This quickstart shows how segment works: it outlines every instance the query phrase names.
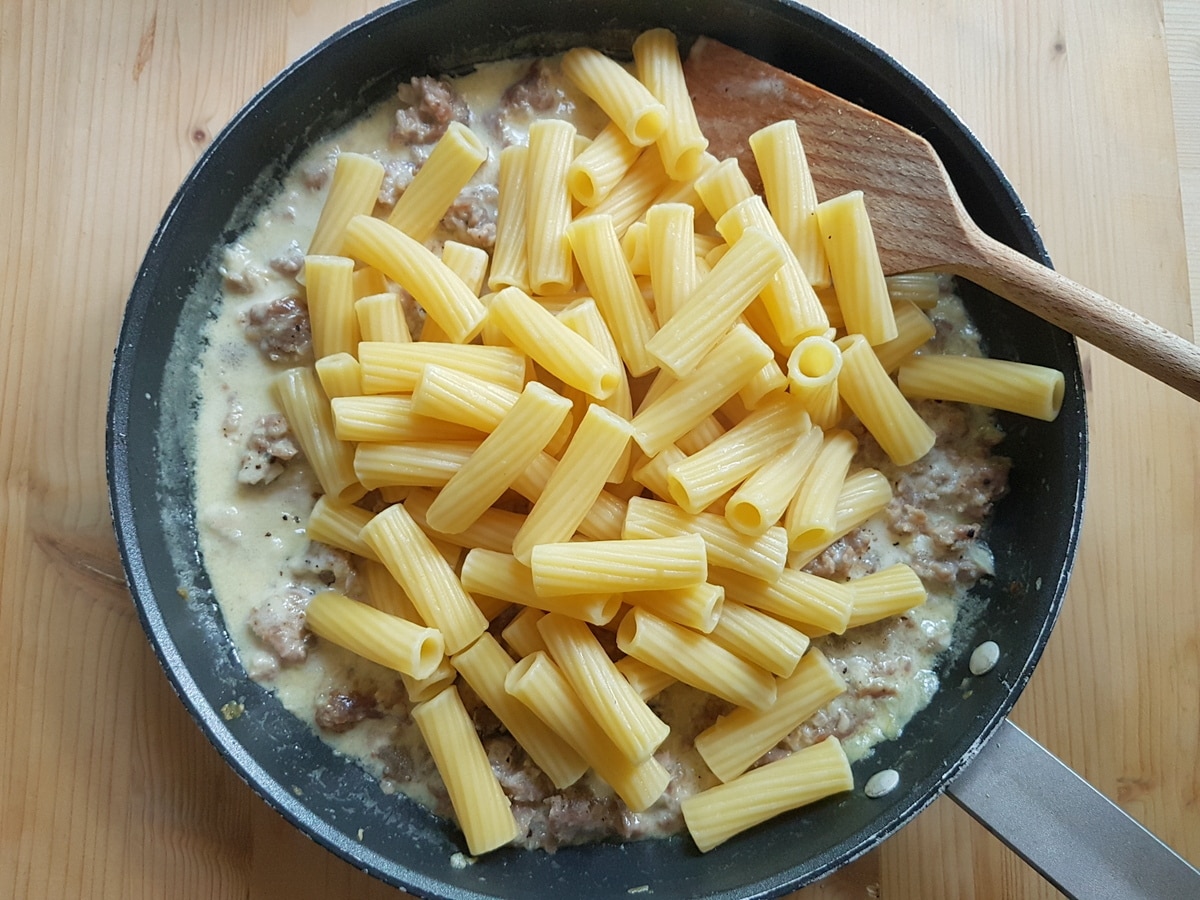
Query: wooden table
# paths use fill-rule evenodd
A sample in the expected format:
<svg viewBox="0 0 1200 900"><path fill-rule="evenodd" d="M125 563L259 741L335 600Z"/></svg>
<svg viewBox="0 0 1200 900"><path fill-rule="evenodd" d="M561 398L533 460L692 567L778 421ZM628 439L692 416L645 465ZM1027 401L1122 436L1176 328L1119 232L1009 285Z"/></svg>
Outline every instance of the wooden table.
<svg viewBox="0 0 1200 900"><path fill-rule="evenodd" d="M103 460L103 425L109 367L125 300L146 244L169 198L213 134L262 83L328 33L376 5L368 0L153 0L6 0L0 7L0 166L9 200L0 219L2 262L0 581L0 897L263 898L393 897L397 894L319 849L276 816L226 767L178 703L151 652L124 586L108 517ZM1180 195L1200 211L1200 10L1188 0L980 0L821 0L815 5L876 41L929 82L974 129L1015 183L1062 271L1194 340L1200 300L1189 301L1189 270L1200 276L1200 224L1184 213ZM1194 863L1200 860L1200 578L1196 534L1200 519L1200 406L1086 346L1091 422L1091 489L1080 554L1066 609L1014 720ZM886 845L799 896L912 898L1039 897L1055 893L949 801L940 800Z"/></svg>

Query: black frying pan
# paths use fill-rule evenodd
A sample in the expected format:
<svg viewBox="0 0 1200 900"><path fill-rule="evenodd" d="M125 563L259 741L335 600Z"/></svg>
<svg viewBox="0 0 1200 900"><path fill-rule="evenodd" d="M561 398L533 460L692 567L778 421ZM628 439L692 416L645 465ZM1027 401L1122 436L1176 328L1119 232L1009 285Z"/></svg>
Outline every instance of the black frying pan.
<svg viewBox="0 0 1200 900"><path fill-rule="evenodd" d="M226 634L196 547L187 438L195 384L185 367L167 377L169 354L192 359L207 312L203 299L218 290L213 251L245 228L255 205L311 142L345 122L411 75L452 71L479 60L553 51L582 42L626 54L633 35L648 27L667 26L682 36L705 33L859 103L927 137L938 151L973 217L985 230L1027 255L1046 261L1045 250L1012 188L971 134L940 101L883 52L819 14L786 3L763 0L595 0L583 3L536 0L410 0L380 11L343 30L285 71L247 105L210 146L171 203L135 282L118 345L110 397L108 468L113 514L129 583L146 630L176 691L223 756L267 802L320 843L359 867L418 895L444 897L628 896L629 889L647 885L655 898L766 897L812 882L877 845L922 810L976 753L1015 703L1044 647L1062 602L1079 535L1086 462L1084 387L1072 337L968 284L962 289L992 355L1060 368L1066 374L1066 399L1055 423L1001 416L1008 437L1000 449L1014 459L1010 495L998 506L990 534L998 574L976 590L987 602L986 615L961 629L942 668L943 689L898 740L883 744L856 769L857 791L780 818L701 856L687 838L562 849L554 856L505 848L465 868L453 868L450 856L465 849L456 829L402 798L386 798L366 772L340 758L243 672ZM970 649L992 639L1004 649L998 669L961 690ZM866 777L887 766L901 772L901 789L871 801L860 792ZM245 703L244 715L227 722L219 709L233 699Z"/></svg>

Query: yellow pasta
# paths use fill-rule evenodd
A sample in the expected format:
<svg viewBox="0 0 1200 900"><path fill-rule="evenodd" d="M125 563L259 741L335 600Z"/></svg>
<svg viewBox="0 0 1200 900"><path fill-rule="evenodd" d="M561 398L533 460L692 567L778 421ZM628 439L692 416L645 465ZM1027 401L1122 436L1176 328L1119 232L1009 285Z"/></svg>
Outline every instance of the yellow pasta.
<svg viewBox="0 0 1200 900"><path fill-rule="evenodd" d="M524 516L494 507L487 510L467 528L454 534L439 532L428 527L426 513L436 495L431 489L413 488L403 500L406 508L415 521L433 538L469 549L479 548L511 555L513 541L524 520Z"/></svg>
<svg viewBox="0 0 1200 900"><path fill-rule="evenodd" d="M537 622L548 613L534 607L524 607L501 632L502 638L516 654L518 658L531 655L539 651L549 652L537 628Z"/></svg>
<svg viewBox="0 0 1200 900"><path fill-rule="evenodd" d="M378 513L362 529L361 536L408 595L425 623L440 630L444 638L446 653L453 654L466 647L486 629L488 621L462 586L457 576L429 538L414 521L402 504L395 504Z"/></svg>
<svg viewBox="0 0 1200 900"><path fill-rule="evenodd" d="M809 543L799 540L790 549L788 564L790 568L801 569L817 557L825 548L884 508L892 500L892 490L888 479L875 469L862 469L847 477L836 506L837 522L833 535L827 540L819 540Z"/></svg>
<svg viewBox="0 0 1200 900"><path fill-rule="evenodd" d="M580 533L595 540L612 540L620 537L622 523L626 514L626 504L621 498L603 490L578 528ZM558 462L544 452L529 465L511 485L514 491L529 500L537 501Z"/></svg>
<svg viewBox="0 0 1200 900"><path fill-rule="evenodd" d="M676 312L682 308L691 296L698 279L696 264L696 243L694 231L694 210L690 205L682 203L663 203L651 207L646 216L649 273L655 298L655 316L660 327L666 324Z"/></svg>
<svg viewBox="0 0 1200 900"><path fill-rule="evenodd" d="M275 379L273 386L283 412L295 437L324 492L341 502L354 502L366 493L367 488L360 484L354 468L354 446L335 437L329 402L323 393L312 370L303 367L286 370Z"/></svg>
<svg viewBox="0 0 1200 900"><path fill-rule="evenodd" d="M572 287L574 280L571 246L565 233L571 218L571 201L567 180L568 169L573 155L575 128L570 123L559 120L539 120L530 124L526 182L526 245L528 261L528 284L533 293L564 293Z"/></svg>
<svg viewBox="0 0 1200 900"><path fill-rule="evenodd" d="M526 373L526 357L512 348L482 346L473 344L453 345L421 343L361 342L358 348L363 394L401 393L414 391L426 367L434 365L475 376L517 391L523 387Z"/></svg>
<svg viewBox="0 0 1200 900"><path fill-rule="evenodd" d="M529 708L556 733L572 746L602 780L608 784L633 812L646 810L661 796L670 780L668 771L652 757L641 762L631 762L616 746L586 709L566 678L545 652L539 651L518 661L506 678L506 690Z"/></svg>
<svg viewBox="0 0 1200 900"><path fill-rule="evenodd" d="M456 121L452 121L395 205L386 221L418 242L424 242L432 235L448 209L463 188L487 158L487 149L482 140L466 126Z"/></svg>
<svg viewBox="0 0 1200 900"><path fill-rule="evenodd" d="M695 737L695 747L711 771L723 782L728 782L742 774L768 751L831 700L845 691L848 685L820 651L813 648L801 659L791 675L777 681L777 701L768 709L762 712L744 708L737 709L722 717Z"/></svg>
<svg viewBox="0 0 1200 900"><path fill-rule="evenodd" d="M558 429L570 406L568 401L538 382L530 382L504 418L484 440L459 471L454 474L430 506L427 515L428 524L436 530L451 533L465 529L501 496L521 471L537 457Z"/></svg>
<svg viewBox="0 0 1200 900"><path fill-rule="evenodd" d="M787 552L787 537L783 528L776 526L757 536L748 536L733 529L723 516L710 513L689 514L675 505L639 497L629 499L622 536L627 539L663 538L681 535L698 536L702 538L710 565L728 568L768 580L780 577L786 562Z"/></svg>
<svg viewBox="0 0 1200 900"><path fill-rule="evenodd" d="M316 501L305 525L305 531L309 539L337 548L342 549L369 560L377 560L374 552L360 537L361 528L372 518L372 513L358 506L339 502L328 495L323 495Z"/></svg>
<svg viewBox="0 0 1200 900"><path fill-rule="evenodd" d="M699 174L703 157L708 143L699 126L684 76L675 35L668 30L659 28L644 32L633 43L633 53L638 78L663 105L666 111L666 126L656 140L667 174L673 179L682 181L694 178Z"/></svg>
<svg viewBox="0 0 1200 900"><path fill-rule="evenodd" d="M546 598L537 594L532 571L513 556L479 548L470 551L465 558L460 576L464 588L470 592L498 598L510 602L564 615L597 625L605 624L615 616L621 605L620 597L610 592L579 592Z"/></svg>
<svg viewBox="0 0 1200 900"><path fill-rule="evenodd" d="M723 608L724 589L706 582L702 582L687 587L661 590L628 592L620 596L628 606L641 608L661 618L693 629L702 633L710 633L716 625Z"/></svg>
<svg viewBox="0 0 1200 900"><path fill-rule="evenodd" d="M630 227L641 219L670 182L656 148L645 149L622 179L604 199L594 206L583 210L576 221L594 216L608 216L612 221L614 231L619 238L623 238Z"/></svg>
<svg viewBox="0 0 1200 900"><path fill-rule="evenodd" d="M443 635L438 631L389 614L333 591L326 591L313 596L305 610L305 624L317 636L385 667L418 678L425 678L432 674L444 656Z"/></svg>
<svg viewBox="0 0 1200 900"><path fill-rule="evenodd" d="M514 540L514 555L523 562L528 563L535 544L568 541L582 522L604 487L607 476L630 443L631 428L627 420L593 403L588 410L537 500Z"/></svg>
<svg viewBox="0 0 1200 900"><path fill-rule="evenodd" d="M599 133L589 146L574 158L568 170L568 183L572 196L585 207L594 206L604 199L622 179L641 153L643 148L631 143L615 123L610 122Z"/></svg>
<svg viewBox="0 0 1200 900"><path fill-rule="evenodd" d="M344 257L332 256L306 256L305 261L306 296L312 337L313 354L318 359L337 353L354 354L359 338L358 325L354 307L353 284L353 260Z"/></svg>
<svg viewBox="0 0 1200 900"><path fill-rule="evenodd" d="M782 395L788 384L787 376L777 361L772 359L744 386L739 391L737 397L748 410L754 410L769 399Z"/></svg>
<svg viewBox="0 0 1200 900"><path fill-rule="evenodd" d="M361 395L361 368L358 360L348 353L340 352L317 359L314 367L324 393L331 400L340 397Z"/></svg>
<svg viewBox="0 0 1200 900"><path fill-rule="evenodd" d="M911 303L921 309L931 309L936 306L941 294L941 276L935 272L919 272L886 276L885 281L893 304Z"/></svg>
<svg viewBox="0 0 1200 900"><path fill-rule="evenodd" d="M400 678L403 683L410 702L416 704L431 699L448 687L454 682L457 676L457 672L452 666L448 657L443 657L432 673L424 678L416 678L401 672Z"/></svg>
<svg viewBox="0 0 1200 900"><path fill-rule="evenodd" d="M340 440L358 442L463 441L482 440L483 435L477 430L415 413L410 396L367 396L334 398L331 402L335 433Z"/></svg>
<svg viewBox="0 0 1200 900"><path fill-rule="evenodd" d="M631 656L624 656L615 663L617 668L643 700L648 701L676 682L675 678L667 673L652 667Z"/></svg>
<svg viewBox="0 0 1200 900"><path fill-rule="evenodd" d="M766 671L745 661L714 642L710 637L659 618L639 608L633 608L622 619L617 635L618 646L623 652L667 673L676 679L734 704L760 710L769 708L776 698L776 680Z"/></svg>
<svg viewBox="0 0 1200 900"><path fill-rule="evenodd" d="M518 288L508 287L496 294L488 305L488 315L517 347L563 382L597 399L607 398L616 390L620 380L620 368L585 338L575 332Z"/></svg>
<svg viewBox="0 0 1200 900"><path fill-rule="evenodd" d="M646 374L655 366L646 349L646 344L654 333L653 319L626 261L610 216L592 215L573 222L567 229L567 235L584 279L631 374L635 376Z"/></svg>
<svg viewBox="0 0 1200 900"><path fill-rule="evenodd" d="M515 286L525 290L529 289L526 219L527 211L528 171L527 167L528 147L513 145L500 150L499 161L496 237L493 248L488 284L490 290L497 291L505 287Z"/></svg>
<svg viewBox="0 0 1200 900"><path fill-rule="evenodd" d="M732 527L746 535L759 535L778 522L798 490L821 446L823 433L820 428L811 428L793 438L790 444L746 479L725 504L724 515Z"/></svg>
<svg viewBox="0 0 1200 900"><path fill-rule="evenodd" d="M809 336L800 341L793 350L788 359L788 379L790 392L800 400L808 411L814 424L822 428L832 428L842 419L837 381L842 364L840 347L824 336Z"/></svg>
<svg viewBox="0 0 1200 900"><path fill-rule="evenodd" d="M840 429L825 434L822 446L787 510L784 522L790 546L830 541L837 525L837 503L852 460L858 448L858 441L850 431Z"/></svg>
<svg viewBox="0 0 1200 900"><path fill-rule="evenodd" d="M671 465L688 457L672 443L654 457L648 458L635 468L632 474L635 481L651 491L660 499L673 502L670 492L667 474Z"/></svg>
<svg viewBox="0 0 1200 900"><path fill-rule="evenodd" d="M645 86L619 64L593 48L577 47L567 51L562 58L562 71L604 111L632 144L644 147L656 141L667 126L668 120L667 110Z"/></svg>
<svg viewBox="0 0 1200 900"><path fill-rule="evenodd" d="M785 258L782 246L759 229L751 228L746 230L706 277L697 285L690 298L648 342L646 348L656 361L678 378L688 375L703 357L719 342L743 311L784 263Z"/></svg>
<svg viewBox="0 0 1200 900"><path fill-rule="evenodd" d="M367 549L371 557L361 559L358 564L358 573L366 585L366 601L379 610L418 624L426 624L403 589L383 564L377 561L373 550Z"/></svg>
<svg viewBox="0 0 1200 900"><path fill-rule="evenodd" d="M478 334L487 312L475 295L451 269L421 243L386 222L366 216L355 216L346 226L343 250L346 254L380 270L411 293L427 314L439 324L453 343L466 343Z"/></svg>
<svg viewBox="0 0 1200 900"><path fill-rule="evenodd" d="M762 180L766 203L784 238L793 251L809 282L815 287L827 287L830 282L830 275L816 214L817 196L797 126L794 120L783 120L753 133L748 139Z"/></svg>
<svg viewBox="0 0 1200 900"><path fill-rule="evenodd" d="M479 446L479 441L464 442L411 442L395 444L365 442L358 445L353 451L353 472L365 491L388 487L407 486L442 487L458 472Z"/></svg>
<svg viewBox="0 0 1200 900"><path fill-rule="evenodd" d="M848 626L852 628L905 612L926 603L927 595L923 583L911 567L901 562L887 568L849 582L853 597L853 607Z"/></svg>
<svg viewBox="0 0 1200 900"><path fill-rule="evenodd" d="M704 581L707 574L707 558L703 538L689 534L655 539L549 543L533 547L531 562L535 591L544 598L587 592L623 592L687 587Z"/></svg>
<svg viewBox="0 0 1200 900"><path fill-rule="evenodd" d="M398 293L383 292L361 297L355 301L354 308L359 326L360 340L367 341L408 342L412 339Z"/></svg>
<svg viewBox="0 0 1200 900"><path fill-rule="evenodd" d="M895 339L878 345L873 348L884 370L890 374L917 349L933 337L936 329L933 323L914 302L905 301L893 303L898 334Z"/></svg>
<svg viewBox="0 0 1200 900"><path fill-rule="evenodd" d="M362 266L355 270L353 279L354 293L356 300L361 298L390 292L386 277L379 270L369 266Z"/></svg>
<svg viewBox="0 0 1200 900"><path fill-rule="evenodd" d="M791 675L810 643L808 636L795 628L754 608L735 603L724 603L720 616L710 635L714 641L736 655L778 676L786 677Z"/></svg>
<svg viewBox="0 0 1200 900"><path fill-rule="evenodd" d="M579 780L587 770L587 764L573 748L549 728L523 704L505 690L505 679L515 664L492 635L485 633L479 640L450 659L453 665L480 698L557 788L562 790Z"/></svg>
<svg viewBox="0 0 1200 900"><path fill-rule="evenodd" d="M972 357L921 355L910 359L901 365L899 371L899 390L909 399L933 399L971 403L1021 414L1052 422L1060 411L1065 389L1065 380L1061 371L1031 364L1002 360Z"/></svg>
<svg viewBox="0 0 1200 900"><path fill-rule="evenodd" d="M340 252L344 228L355 215L372 213L385 173L382 165L372 157L353 153L339 153L329 189L307 250L308 255L335 255Z"/></svg>
<svg viewBox="0 0 1200 900"><path fill-rule="evenodd" d="M718 221L738 203L754 196L754 191L742 172L736 158L729 158L721 161L707 169L695 182L695 189L713 220Z"/></svg>
<svg viewBox="0 0 1200 900"><path fill-rule="evenodd" d="M447 239L443 245L441 259L462 281L477 296L481 293L488 270L489 258L487 251L482 248Z"/></svg>
<svg viewBox="0 0 1200 900"><path fill-rule="evenodd" d="M727 602L734 602L750 606L799 625L801 629L808 628L839 634L845 631L852 611L853 597L851 590L845 585L791 568L785 569L773 582L757 578L726 568L714 567L710 571L709 581L724 588Z"/></svg>
<svg viewBox="0 0 1200 900"><path fill-rule="evenodd" d="M852 334L836 342L842 353L842 371L839 377L839 392L848 406L896 465L907 465L921 458L932 448L936 436L932 429L923 421L884 370L873 350L862 335Z"/></svg>
<svg viewBox="0 0 1200 900"><path fill-rule="evenodd" d="M838 740L830 738L749 772L732 781L695 794L681 801L681 810L689 831L699 850L707 852L736 834L784 812L807 805L834 794L854 789L854 781L849 762Z"/></svg>
<svg viewBox="0 0 1200 900"><path fill-rule="evenodd" d="M649 759L670 733L670 727L655 715L617 669L600 643L584 622L559 615L549 614L539 620L537 626L553 659L587 710L617 747L633 763Z"/></svg>
<svg viewBox="0 0 1200 900"><path fill-rule="evenodd" d="M895 339L897 332L893 311L862 191L853 191L818 204L816 211L834 286L847 331L864 336L869 344L876 345Z"/></svg>
<svg viewBox="0 0 1200 900"><path fill-rule="evenodd" d="M469 715L463 705L456 688L452 686L413 708L412 714L444 783L471 856L477 856L495 849L515 839L520 830L512 813L510 803L492 770L488 758Z"/></svg>
<svg viewBox="0 0 1200 900"><path fill-rule="evenodd" d="M650 264L647 243L647 235L648 227L645 222L639 221L632 224L627 228L620 241L623 252L629 264L630 270L639 280L639 285L644 285L643 276L648 277L650 273Z"/></svg>

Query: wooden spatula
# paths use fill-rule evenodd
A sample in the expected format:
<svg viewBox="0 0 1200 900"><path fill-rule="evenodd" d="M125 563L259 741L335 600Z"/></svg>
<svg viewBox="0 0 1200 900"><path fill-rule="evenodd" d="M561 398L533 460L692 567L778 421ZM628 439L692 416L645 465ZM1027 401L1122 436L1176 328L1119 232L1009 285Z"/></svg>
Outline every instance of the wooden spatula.
<svg viewBox="0 0 1200 900"><path fill-rule="evenodd" d="M719 42L700 38L684 63L696 111L713 153L720 158L737 156L747 177L758 187L758 173L746 139L756 130L784 118L796 119L820 199L862 189L886 274L932 269L960 275L1121 359L1195 399L1200 399L1200 348L1143 317L1033 261L985 234L969 217L933 147L920 136L869 111Z"/></svg>

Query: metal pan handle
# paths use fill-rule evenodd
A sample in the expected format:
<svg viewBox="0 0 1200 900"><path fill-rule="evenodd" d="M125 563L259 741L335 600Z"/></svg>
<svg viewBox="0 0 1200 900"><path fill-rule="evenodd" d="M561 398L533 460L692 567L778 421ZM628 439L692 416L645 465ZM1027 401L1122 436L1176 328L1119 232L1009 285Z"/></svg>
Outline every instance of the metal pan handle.
<svg viewBox="0 0 1200 900"><path fill-rule="evenodd" d="M948 787L946 791L956 802L1067 896L1074 898L1138 899L1200 897L1200 872L1011 722L1006 719L975 759Z"/></svg>

